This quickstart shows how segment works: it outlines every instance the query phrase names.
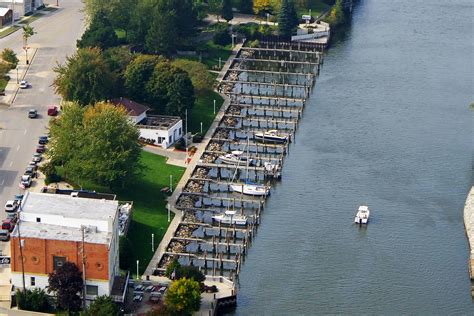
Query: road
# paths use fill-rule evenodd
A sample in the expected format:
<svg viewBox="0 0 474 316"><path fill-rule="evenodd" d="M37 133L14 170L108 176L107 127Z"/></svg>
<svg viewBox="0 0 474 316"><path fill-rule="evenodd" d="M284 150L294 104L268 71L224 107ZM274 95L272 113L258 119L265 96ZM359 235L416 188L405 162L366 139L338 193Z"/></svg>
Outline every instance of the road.
<svg viewBox="0 0 474 316"><path fill-rule="evenodd" d="M74 54L76 42L84 30L83 15L80 11L82 7L82 0L69 0L60 2L60 8L56 11L31 23L37 33L30 38L28 46L32 48L37 48L36 56L31 60L30 67L25 78L31 85L29 89L19 90L11 106L0 105L0 208L4 205L7 200L19 193L19 180L32 157L39 136L45 134L48 121L47 106L51 104L58 104L60 100L59 96L55 94L51 85L55 76L52 70L58 63L64 63L66 56ZM0 40L0 49L8 47L13 49L19 56L23 48L22 32L18 31ZM27 112L30 108L37 109L39 114L38 119L28 119ZM5 217L4 212L0 210L0 219ZM54 5L56 1L45 1ZM19 63L25 63L24 59Z"/></svg>

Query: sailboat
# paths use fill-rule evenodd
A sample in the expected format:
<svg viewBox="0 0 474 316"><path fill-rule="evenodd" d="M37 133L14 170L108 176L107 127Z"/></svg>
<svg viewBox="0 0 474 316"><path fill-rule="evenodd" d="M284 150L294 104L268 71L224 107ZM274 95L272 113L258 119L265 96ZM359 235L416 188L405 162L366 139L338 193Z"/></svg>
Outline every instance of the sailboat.
<svg viewBox="0 0 474 316"><path fill-rule="evenodd" d="M234 183L230 185L231 190L234 192L255 196L264 196L269 194L270 190L270 186L267 186L250 182L249 180L248 182L248 174L249 160L247 160L246 171L246 182L244 183ZM248 152L249 148L249 139L247 139L247 156L249 156Z"/></svg>
<svg viewBox="0 0 474 316"><path fill-rule="evenodd" d="M356 214L354 222L360 224L367 224L369 219L370 213L368 206L364 205L360 205L362 206L359 206L357 214Z"/></svg>
<svg viewBox="0 0 474 316"><path fill-rule="evenodd" d="M219 222L223 224L232 225L247 225L247 216L243 215L236 215L236 211L226 210L224 214L220 214L218 215L212 216L213 221Z"/></svg>
<svg viewBox="0 0 474 316"><path fill-rule="evenodd" d="M242 156L244 152L240 151L232 151L231 153L225 154L218 157L221 161L221 162L225 164L229 164L233 165L242 163L243 164L249 162L249 164L253 164L254 162L252 158Z"/></svg>
<svg viewBox="0 0 474 316"><path fill-rule="evenodd" d="M254 134L255 140L263 142L278 143L286 143L289 139L289 134L282 134L277 132L279 131L275 130L268 130L270 131L262 132L257 132Z"/></svg>

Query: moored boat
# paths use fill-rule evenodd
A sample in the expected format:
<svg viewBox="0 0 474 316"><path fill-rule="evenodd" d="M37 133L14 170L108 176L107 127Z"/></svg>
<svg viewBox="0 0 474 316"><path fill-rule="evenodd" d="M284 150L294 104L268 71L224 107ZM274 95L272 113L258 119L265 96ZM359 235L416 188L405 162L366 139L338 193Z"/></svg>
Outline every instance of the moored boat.
<svg viewBox="0 0 474 316"><path fill-rule="evenodd" d="M360 205L357 213L355 217L355 223L362 224L367 224L369 219L370 213L368 206L364 205Z"/></svg>
<svg viewBox="0 0 474 316"><path fill-rule="evenodd" d="M231 184L230 187L232 191L248 195L257 196L261 196L268 195L270 191L270 187L268 186L258 184L248 183L243 183L241 184Z"/></svg>
<svg viewBox="0 0 474 316"><path fill-rule="evenodd" d="M280 133L279 134L277 130L268 130L270 131L261 132L257 132L254 134L255 140L263 142L278 143L286 143L289 139L289 134L284 134Z"/></svg>
<svg viewBox="0 0 474 316"><path fill-rule="evenodd" d="M246 225L247 223L247 216L243 215L236 215L236 211L232 211L228 210L223 214L221 214L213 216L212 218L214 221L229 225Z"/></svg>
<svg viewBox="0 0 474 316"><path fill-rule="evenodd" d="M232 151L232 152L218 157L221 161L222 163L227 164L235 165L240 164L247 164L247 161L251 166L253 163L253 159L243 156L243 152L241 151Z"/></svg>

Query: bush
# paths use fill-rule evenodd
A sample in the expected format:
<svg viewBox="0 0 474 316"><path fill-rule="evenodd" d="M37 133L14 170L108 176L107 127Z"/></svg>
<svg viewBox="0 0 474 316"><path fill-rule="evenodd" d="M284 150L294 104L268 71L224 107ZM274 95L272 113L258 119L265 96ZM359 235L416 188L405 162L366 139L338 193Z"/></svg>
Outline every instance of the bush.
<svg viewBox="0 0 474 316"><path fill-rule="evenodd" d="M216 33L213 38L214 43L223 46L230 44L232 41L231 35L229 33L227 29L216 32Z"/></svg>
<svg viewBox="0 0 474 316"><path fill-rule="evenodd" d="M36 288L37 289L31 290L28 289L24 291L17 290L16 295L16 303L19 309L24 310L40 312L46 312L50 310L51 305L49 304L48 297L44 290Z"/></svg>
<svg viewBox="0 0 474 316"><path fill-rule="evenodd" d="M45 184L48 185L51 183L54 183L59 182L63 180L61 176L60 175L53 173L55 174L51 174L47 176L46 176L45 180Z"/></svg>

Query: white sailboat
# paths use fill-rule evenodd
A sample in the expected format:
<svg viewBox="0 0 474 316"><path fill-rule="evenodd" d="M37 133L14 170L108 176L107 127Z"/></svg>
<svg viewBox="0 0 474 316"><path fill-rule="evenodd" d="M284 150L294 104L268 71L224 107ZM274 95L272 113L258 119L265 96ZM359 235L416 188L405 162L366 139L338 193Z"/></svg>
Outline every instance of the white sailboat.
<svg viewBox="0 0 474 316"><path fill-rule="evenodd" d="M246 157L243 156L243 152L241 151L232 151L231 153L225 154L218 157L221 161L222 163L227 164L235 165L238 164L246 164L248 160L249 164L253 164L253 159Z"/></svg>
<svg viewBox="0 0 474 316"><path fill-rule="evenodd" d="M257 132L254 134L255 140L264 142L283 143L287 142L289 139L289 134L284 134L280 133L279 134L277 130L268 130L270 131L261 132Z"/></svg>
<svg viewBox="0 0 474 316"><path fill-rule="evenodd" d="M370 213L368 206L364 205L360 205L357 213L355 217L355 223L362 224L367 224L369 219Z"/></svg>
<svg viewBox="0 0 474 316"><path fill-rule="evenodd" d="M220 223L230 225L247 225L247 216L243 215L236 215L236 211L232 211L228 210L223 214L221 214L213 216L212 217L213 220Z"/></svg>

